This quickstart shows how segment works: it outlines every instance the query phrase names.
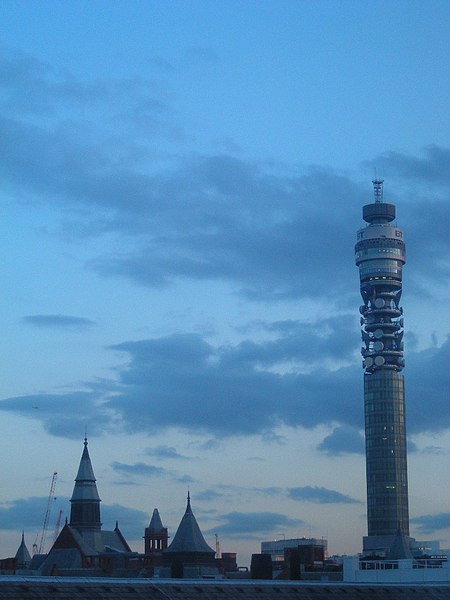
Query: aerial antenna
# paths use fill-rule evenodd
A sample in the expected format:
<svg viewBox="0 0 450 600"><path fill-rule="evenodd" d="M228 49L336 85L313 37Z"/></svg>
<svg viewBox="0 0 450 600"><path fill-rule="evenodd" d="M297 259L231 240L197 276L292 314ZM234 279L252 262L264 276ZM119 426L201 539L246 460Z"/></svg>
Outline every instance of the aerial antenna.
<svg viewBox="0 0 450 600"><path fill-rule="evenodd" d="M375 177L372 181L374 189L374 192L375 202L379 203L383 202L383 186L384 180L380 179L375 176Z"/></svg>

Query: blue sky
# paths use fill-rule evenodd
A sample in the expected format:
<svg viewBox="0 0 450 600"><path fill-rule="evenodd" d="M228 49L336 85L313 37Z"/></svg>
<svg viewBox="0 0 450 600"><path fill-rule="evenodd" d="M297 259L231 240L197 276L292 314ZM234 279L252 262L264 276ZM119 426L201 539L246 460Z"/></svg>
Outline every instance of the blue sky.
<svg viewBox="0 0 450 600"><path fill-rule="evenodd" d="M0 556L16 552L23 528L30 548L42 522L52 473L59 472L53 518L68 506L86 428L107 528L117 519L134 549L141 550L143 530L156 506L172 536L184 511L187 488L191 491L193 509L210 545L218 532L223 551L236 551L241 565L267 538L327 535L331 552L358 552L366 530L358 276L352 255L363 204L371 202L374 171L385 180L385 199L395 203L407 245L404 291L407 419L410 442L409 467L412 534L449 543L446 472L450 447L448 396L448 163L448 3L323 1L187 2L3 2L1 8L0 103L1 237L3 244L1 309L3 378L0 383L1 451L6 456L0 498Z"/></svg>

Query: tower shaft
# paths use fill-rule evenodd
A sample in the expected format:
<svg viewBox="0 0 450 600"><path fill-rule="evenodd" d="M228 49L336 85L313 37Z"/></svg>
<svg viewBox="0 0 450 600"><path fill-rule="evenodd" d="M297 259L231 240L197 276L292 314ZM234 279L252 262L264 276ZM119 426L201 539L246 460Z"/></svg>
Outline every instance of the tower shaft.
<svg viewBox="0 0 450 600"><path fill-rule="evenodd" d="M382 180L374 179L375 202L363 207L363 218L369 224L358 231L358 239L355 249L355 261L359 268L360 288L363 304L360 308L363 346L361 352L363 356L365 427L368 536L394 536L399 532L409 536L407 466L405 414L404 378L401 372L404 366L403 351L403 311L399 304L402 291L402 268L405 262L405 249L402 230L390 224L395 218L395 206L383 202Z"/></svg>

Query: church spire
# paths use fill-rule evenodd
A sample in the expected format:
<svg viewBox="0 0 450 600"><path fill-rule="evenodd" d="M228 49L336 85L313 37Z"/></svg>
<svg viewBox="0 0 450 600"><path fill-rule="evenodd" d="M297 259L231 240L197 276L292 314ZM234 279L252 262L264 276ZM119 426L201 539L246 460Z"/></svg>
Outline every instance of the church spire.
<svg viewBox="0 0 450 600"><path fill-rule="evenodd" d="M84 447L77 474L71 501L71 508L70 525L80 531L87 530L100 530L101 526L100 517L100 498L98 494L95 478L88 450L88 442L85 436L84 443Z"/></svg>

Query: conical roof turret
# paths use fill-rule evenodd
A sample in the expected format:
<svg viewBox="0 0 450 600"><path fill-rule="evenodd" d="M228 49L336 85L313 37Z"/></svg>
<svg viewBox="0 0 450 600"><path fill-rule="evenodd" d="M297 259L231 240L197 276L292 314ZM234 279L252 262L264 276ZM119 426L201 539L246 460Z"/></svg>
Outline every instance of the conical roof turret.
<svg viewBox="0 0 450 600"><path fill-rule="evenodd" d="M156 508L155 508L152 515L149 525L148 529L155 533L159 533L165 529L163 526L158 509Z"/></svg>
<svg viewBox="0 0 450 600"><path fill-rule="evenodd" d="M171 544L169 546L164 552L191 553L205 553L214 555L215 551L207 544L201 532L195 517L192 511L190 501L190 494L188 493L186 510Z"/></svg>
<svg viewBox="0 0 450 600"><path fill-rule="evenodd" d="M31 561L31 557L25 543L24 538L24 532L22 532L22 536L21 543L16 553L15 558L16 564L16 568L26 568Z"/></svg>
<svg viewBox="0 0 450 600"><path fill-rule="evenodd" d="M100 498L97 489L96 482L88 450L88 445L87 438L85 438L83 451L79 466L71 499L71 510L70 525L80 530L85 529L100 529L101 525L100 520Z"/></svg>

